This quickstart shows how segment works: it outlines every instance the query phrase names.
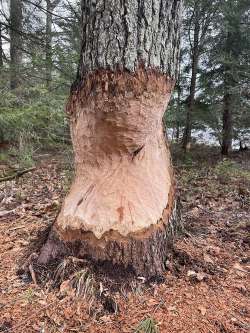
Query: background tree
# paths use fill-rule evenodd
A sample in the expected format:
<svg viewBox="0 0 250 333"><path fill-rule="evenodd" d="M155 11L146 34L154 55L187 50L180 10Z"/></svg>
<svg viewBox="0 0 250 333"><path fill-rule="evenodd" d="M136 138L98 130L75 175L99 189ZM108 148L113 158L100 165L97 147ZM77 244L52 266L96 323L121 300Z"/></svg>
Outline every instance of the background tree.
<svg viewBox="0 0 250 333"><path fill-rule="evenodd" d="M199 42L199 51L197 71L192 70L193 54L192 50L194 43L194 8L195 2L187 0L184 15L184 27L182 37L182 43L179 79L173 97L170 108L165 117L168 126L184 133L183 138L184 148L191 139L187 133L193 131L193 142L197 141L212 144L223 145L223 134L230 133L229 137L233 138L234 149L240 146L240 140L244 146L248 143L249 133L250 113L246 111L249 107L249 97L244 92L249 84L249 6L245 0L233 2L227 1L213 2L199 2L198 7L203 8L203 13L200 18L200 23L205 25L204 41ZM234 57L232 51L226 51L226 43L227 31L231 31L231 35L235 29L237 20L240 20L239 29L235 34L238 38L228 44L233 49L236 42L236 53ZM226 72L230 73L229 85L232 96L230 103L225 102L225 70L226 66L231 68ZM223 122L223 110L228 103L232 112L231 130L223 130L223 126L227 129L226 119L231 119L224 116L224 126ZM191 94L191 86L191 82L195 82L195 94ZM226 10L230 13L231 19L227 18Z"/></svg>
<svg viewBox="0 0 250 333"><path fill-rule="evenodd" d="M195 97L197 86L197 77L199 69L199 63L201 54L205 51L205 47L212 23L216 16L218 9L218 1L212 1L204 0L200 1L196 0L192 0L190 1L186 1L186 8L185 27L189 44L188 48L190 53L191 71L191 78L189 90L189 95L187 99L187 103L186 120L184 132L183 137L183 147L186 151L189 147L190 149L191 140L192 120L192 116L194 112L195 104Z"/></svg>
<svg viewBox="0 0 250 333"><path fill-rule="evenodd" d="M52 30L53 16L53 12L56 7L60 2L60 0L56 0L52 1L50 0L46 0L46 45L45 49L46 55L46 81L47 87L48 89L50 85L52 80L52 71L53 67L52 52Z"/></svg>
<svg viewBox="0 0 250 333"><path fill-rule="evenodd" d="M21 76L20 72L22 60L22 33L21 35L22 29L22 0L10 0L10 62L11 72L10 85L11 89L16 89L21 83Z"/></svg>
<svg viewBox="0 0 250 333"><path fill-rule="evenodd" d="M232 148L233 128L233 111L235 108L235 101L238 100L237 95L239 95L237 89L242 80L242 73L245 79L247 73L242 71L242 67L246 59L244 59L244 51L245 46L249 45L250 39L244 30L244 23L242 19L247 9L250 9L249 2L243 1L230 1L230 11L228 5L224 4L223 9L225 24L224 23L225 29L222 33L224 44L224 57L222 67L224 78L224 87L223 110L222 155L228 155ZM240 28L242 24L243 28ZM248 33L250 32L248 28Z"/></svg>
<svg viewBox="0 0 250 333"><path fill-rule="evenodd" d="M244 0L238 1L232 0L223 2L221 4L220 16L215 26L214 34L203 74L202 79L205 84L205 94L208 96L212 91L212 105L217 101L220 106L218 110L222 115L221 128L221 151L223 155L228 155L232 148L232 139L237 137L238 129L234 128L236 124L236 118L243 121L245 112L246 100L243 93L244 89L249 83L249 23L248 14L250 7L248 2ZM249 120L245 118L246 123L249 128Z"/></svg>
<svg viewBox="0 0 250 333"><path fill-rule="evenodd" d="M79 23L80 9L78 1L70 0L61 0L53 12L52 37L52 69L53 73L49 90L47 86L46 75L46 2L38 0L22 0L22 29L17 31L23 42L19 47L22 54L22 62L18 67L19 79L22 81L17 90L9 89L11 76L10 55L10 35L12 28L10 21L10 4L5 0L1 0L0 5L0 20L2 28L2 34L4 62L1 72L0 81L1 94L0 107L0 118L1 140L10 142L16 145L17 154L33 156L33 152L42 147L49 147L53 145L60 145L66 142L69 143L69 131L64 110L64 105L67 93L77 69L77 62L79 57L80 35ZM25 150L18 148L26 146ZM70 145L66 149L71 150Z"/></svg>
<svg viewBox="0 0 250 333"><path fill-rule="evenodd" d="M73 0L61 0L52 12L47 10L46 0L22 0L22 27L18 34L21 38L20 53L22 53L22 63L17 67L19 79L22 83L17 90L9 89L11 76L10 45L10 34L12 30L10 20L10 2L6 0L0 0L0 15L3 64L1 70L0 84L2 96L0 104L0 126L5 138L18 144L20 137L20 132L27 137L27 141L31 141L35 151L42 146L56 142L69 142L69 135L63 110L67 92L76 72L80 49L80 2ZM178 80L172 100L165 117L169 128L173 128L172 139L176 136L187 138L183 133L193 133L192 142L201 142L198 136L203 136L203 141L222 145L223 129L223 102L225 93L224 84L223 67L226 59L225 44L226 29L230 28L234 21L225 19L224 8L230 7L234 8L230 1L203 1L185 0L184 24ZM237 83L230 91L233 95L231 136L233 140L233 148L239 147L239 140L244 145L249 135L249 98L246 92L249 82L249 38L249 18L247 4L241 14L239 36L241 40L239 47L239 64L232 69L240 74ZM198 9L199 25L199 52L197 70L192 71L192 60L195 26L194 21L195 5ZM51 34L46 33L46 20L48 16L52 17L52 27ZM53 57L48 57L46 42L48 34L51 41L50 53ZM26 121L20 117L27 119L30 124L30 130L26 130ZM190 88L195 78L195 90ZM200 38L204 29L204 41ZM243 4L245 0L240 0L237 5ZM234 15L239 12L236 8ZM238 74L232 76L236 78Z"/></svg>
<svg viewBox="0 0 250 333"><path fill-rule="evenodd" d="M3 50L2 35L2 26L0 22L0 68L3 67L3 56L4 58Z"/></svg>

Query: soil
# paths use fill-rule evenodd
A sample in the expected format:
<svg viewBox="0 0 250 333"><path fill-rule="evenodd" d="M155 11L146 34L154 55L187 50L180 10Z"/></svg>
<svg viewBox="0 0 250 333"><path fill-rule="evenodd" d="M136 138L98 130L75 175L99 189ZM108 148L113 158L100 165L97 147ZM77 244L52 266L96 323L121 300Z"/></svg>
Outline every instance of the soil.
<svg viewBox="0 0 250 333"><path fill-rule="evenodd" d="M87 269L84 262L70 265L69 271L53 278L49 270L34 270L30 260L30 275L20 268L31 253L37 252L43 242L59 210L62 199L68 189L69 179L68 167L62 154L49 153L37 157L35 170L15 180L0 183L0 332L27 333L73 332L104 333L134 332L139 322L148 317L154 318L160 333L231 333L248 332L250 328L249 287L250 258L249 243L250 213L250 156L248 152L236 153L226 160L222 160L217 151L206 147L196 147L193 152L185 156L175 150L174 157L179 191L182 203L183 220L185 229L175 240L166 264L167 270L164 276L146 282L142 277L136 279L130 276L120 276L119 281L95 273L94 268L89 267L91 279L95 291L91 294L84 279L85 293L79 293L79 289L71 280L77 276L77 269ZM8 167L1 161L0 172ZM71 262L76 263L75 258L70 258Z"/></svg>

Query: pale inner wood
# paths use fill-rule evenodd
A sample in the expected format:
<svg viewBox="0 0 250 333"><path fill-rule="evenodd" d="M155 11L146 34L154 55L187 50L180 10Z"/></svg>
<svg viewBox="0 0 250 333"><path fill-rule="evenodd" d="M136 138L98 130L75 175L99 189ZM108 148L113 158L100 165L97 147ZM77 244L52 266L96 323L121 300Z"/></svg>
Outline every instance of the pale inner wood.
<svg viewBox="0 0 250 333"><path fill-rule="evenodd" d="M75 154L76 170L76 176L70 191L66 198L57 220L57 224L62 233L69 231L90 231L99 239L107 232L113 230L124 236L141 230L157 223L161 219L163 212L167 205L172 181L172 170L169 150L166 144L162 127L162 117L170 98L170 93L165 80L166 87L152 90L148 81L144 90L136 96L132 93L116 94L112 97L110 92L106 94L107 87L103 87L104 91L97 92L85 100L74 103L75 115L71 125L71 130Z"/></svg>

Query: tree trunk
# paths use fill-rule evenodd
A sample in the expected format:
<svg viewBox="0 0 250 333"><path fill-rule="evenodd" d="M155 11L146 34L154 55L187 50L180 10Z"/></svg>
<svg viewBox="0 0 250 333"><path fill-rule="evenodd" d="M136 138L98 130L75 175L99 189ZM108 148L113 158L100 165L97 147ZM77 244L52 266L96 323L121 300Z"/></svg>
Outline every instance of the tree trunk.
<svg viewBox="0 0 250 333"><path fill-rule="evenodd" d="M180 128L181 124L180 123L181 105L181 55L179 58L178 70L177 79L177 101L176 118L176 133L175 138L178 144L180 137Z"/></svg>
<svg viewBox="0 0 250 333"><path fill-rule="evenodd" d="M191 142L192 120L192 116L194 109L195 103L195 99L196 85L198 68L199 56L199 42L200 26L199 19L198 8L195 8L195 15L194 36L193 40L192 57L192 71L190 88L190 92L188 100L187 110L186 117L186 121L183 138L183 147L185 151L189 150L191 146Z"/></svg>
<svg viewBox="0 0 250 333"><path fill-rule="evenodd" d="M231 109L232 101L230 93L226 93L224 97L224 101L223 118L223 126L222 147L221 151L222 155L228 155L231 149L232 145L232 114Z"/></svg>
<svg viewBox="0 0 250 333"><path fill-rule="evenodd" d="M47 8L46 17L46 40L45 47L46 75L46 85L48 89L49 87L51 82L52 76L52 17L51 6L51 2L50 0L46 0L46 10Z"/></svg>
<svg viewBox="0 0 250 333"><path fill-rule="evenodd" d="M21 83L21 76L20 69L22 61L22 23L22 0L11 0L10 3L10 46L10 88L15 89L19 87Z"/></svg>
<svg viewBox="0 0 250 333"><path fill-rule="evenodd" d="M82 0L83 42L77 79L73 86L66 110L70 116L72 138L74 149L76 174L74 182L54 225L46 244L42 248L38 263L46 263L51 260L70 254L83 258L88 258L97 263L105 263L131 270L136 274L148 277L160 274L164 271L164 263L168 249L169 235L179 221L178 212L176 207L175 184L169 149L165 142L162 123L162 117L169 101L175 80L178 61L181 1L175 0L152 1L126 0L118 2L113 0L92 2Z"/></svg>
<svg viewBox="0 0 250 333"><path fill-rule="evenodd" d="M46 72L46 85L48 89L49 88L52 80L53 58L52 60L52 34L53 12L57 5L59 4L60 0L56 0L52 1L50 0L46 0L46 35L45 52Z"/></svg>
<svg viewBox="0 0 250 333"><path fill-rule="evenodd" d="M223 111L223 120L222 141L221 154L227 156L232 148L232 143L233 125L232 121L233 95L234 88L237 82L235 77L233 73L234 73L232 66L233 65L229 63L225 63L223 66L224 72L224 88ZM235 43L235 40L237 40L237 36L232 31L228 31L227 33L225 47L225 52L228 58L231 60L233 55L234 60L238 58L238 49L234 47Z"/></svg>

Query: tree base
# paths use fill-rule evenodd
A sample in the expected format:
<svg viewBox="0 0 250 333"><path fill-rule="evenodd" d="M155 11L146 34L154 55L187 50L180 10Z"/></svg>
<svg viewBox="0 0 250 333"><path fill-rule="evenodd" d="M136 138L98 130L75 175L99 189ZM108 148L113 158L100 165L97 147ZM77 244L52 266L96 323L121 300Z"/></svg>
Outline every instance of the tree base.
<svg viewBox="0 0 250 333"><path fill-rule="evenodd" d="M161 221L145 230L131 234L126 237L121 236L116 232L111 231L105 234L99 241L92 233L84 232L78 240L65 241L58 231L55 223L46 242L42 248L37 263L45 265L57 261L59 261L68 256L72 256L83 259L87 259L91 263L98 267L108 266L112 268L131 272L137 276L142 276L148 279L152 277L162 275L165 270L165 263L167 255L171 247L174 237L182 228L179 199L175 199L170 210L168 206L164 213Z"/></svg>

